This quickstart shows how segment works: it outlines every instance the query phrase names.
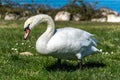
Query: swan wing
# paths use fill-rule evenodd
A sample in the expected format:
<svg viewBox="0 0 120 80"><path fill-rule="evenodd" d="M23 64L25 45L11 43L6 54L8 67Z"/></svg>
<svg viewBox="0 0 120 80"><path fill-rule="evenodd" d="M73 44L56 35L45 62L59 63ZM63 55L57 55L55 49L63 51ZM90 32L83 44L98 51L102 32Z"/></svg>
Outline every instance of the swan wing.
<svg viewBox="0 0 120 80"><path fill-rule="evenodd" d="M48 43L47 47L51 52L60 53L77 53L81 51L84 51L86 48L87 47L90 45L96 45L96 41L92 38L93 35L83 30L78 29L74 28L60 28L62 29L57 29L56 32L53 37L52 36Z"/></svg>

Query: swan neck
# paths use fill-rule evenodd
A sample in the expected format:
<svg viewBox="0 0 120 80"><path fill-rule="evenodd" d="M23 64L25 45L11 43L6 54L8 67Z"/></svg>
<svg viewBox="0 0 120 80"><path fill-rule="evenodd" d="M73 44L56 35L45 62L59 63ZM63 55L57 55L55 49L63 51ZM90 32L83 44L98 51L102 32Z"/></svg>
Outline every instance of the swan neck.
<svg viewBox="0 0 120 80"><path fill-rule="evenodd" d="M51 17L48 17L43 20L46 22L47 22L47 28L45 32L40 36L36 44L36 48L39 53L43 54L47 54L51 51L47 50L47 45L49 41L54 34L55 26L53 21Z"/></svg>
<svg viewBox="0 0 120 80"><path fill-rule="evenodd" d="M47 24L47 30L45 31L50 32L48 31L52 32L51 31L53 32L55 28L55 25L51 17L50 19L48 19L46 20Z"/></svg>

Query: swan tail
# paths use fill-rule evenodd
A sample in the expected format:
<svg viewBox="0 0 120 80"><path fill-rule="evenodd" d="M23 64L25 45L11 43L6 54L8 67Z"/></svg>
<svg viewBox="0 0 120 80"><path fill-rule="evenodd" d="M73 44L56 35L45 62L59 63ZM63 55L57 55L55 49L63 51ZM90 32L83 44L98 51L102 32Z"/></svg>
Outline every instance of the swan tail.
<svg viewBox="0 0 120 80"><path fill-rule="evenodd" d="M92 43L92 45L95 46L97 46L98 40L96 40L96 39L92 37L92 41L91 39Z"/></svg>
<svg viewBox="0 0 120 80"><path fill-rule="evenodd" d="M83 55L83 57L87 56L91 54L94 54L99 52L99 48L98 50L95 46L89 46L86 50L82 55Z"/></svg>
<svg viewBox="0 0 120 80"><path fill-rule="evenodd" d="M91 49L93 52L100 52L100 50L96 48L98 41L96 38L95 39L93 34L91 34L91 40L92 44Z"/></svg>
<svg viewBox="0 0 120 80"><path fill-rule="evenodd" d="M93 52L98 52L101 51L94 46L92 46L91 49Z"/></svg>
<svg viewBox="0 0 120 80"><path fill-rule="evenodd" d="M94 39L94 35L92 34L90 34L91 40L93 46L97 46L98 41L95 37Z"/></svg>
<svg viewBox="0 0 120 80"><path fill-rule="evenodd" d="M94 46L91 46L89 50L88 49L89 53L96 53L101 51Z"/></svg>

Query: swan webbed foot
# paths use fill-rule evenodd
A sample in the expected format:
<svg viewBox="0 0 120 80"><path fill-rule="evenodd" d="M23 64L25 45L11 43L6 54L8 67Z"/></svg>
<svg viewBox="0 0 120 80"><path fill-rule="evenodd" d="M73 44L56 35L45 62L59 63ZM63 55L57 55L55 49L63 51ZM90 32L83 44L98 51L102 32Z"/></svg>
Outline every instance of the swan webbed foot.
<svg viewBox="0 0 120 80"><path fill-rule="evenodd" d="M81 71L82 68L82 54L81 53L77 53L76 56L78 60L78 66Z"/></svg>

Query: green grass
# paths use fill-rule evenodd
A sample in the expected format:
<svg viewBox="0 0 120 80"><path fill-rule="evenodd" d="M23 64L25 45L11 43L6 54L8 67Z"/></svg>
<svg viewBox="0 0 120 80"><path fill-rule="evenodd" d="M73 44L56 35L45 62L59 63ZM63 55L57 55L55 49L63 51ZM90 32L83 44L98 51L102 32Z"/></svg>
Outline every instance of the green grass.
<svg viewBox="0 0 120 80"><path fill-rule="evenodd" d="M8 21L0 20L0 80L120 80L120 23L107 23L79 22L56 22L57 29L58 28L59 28L67 26L73 26L87 31L95 35L99 42L98 44L98 48L103 50L102 54L97 54L88 56L83 59L83 70L79 70L76 65L77 65L77 61L62 60L62 66L61 68L57 68L55 63L56 59L52 57L48 57L39 55L36 51L35 47L35 43L40 34L44 32L46 28L46 24L44 23L40 25L38 25L42 27L37 27L32 31L28 40L24 42L23 37L24 33L23 28L24 21ZM19 53L27 51L28 51L34 54L35 55L29 56L24 56L19 54Z"/></svg>

